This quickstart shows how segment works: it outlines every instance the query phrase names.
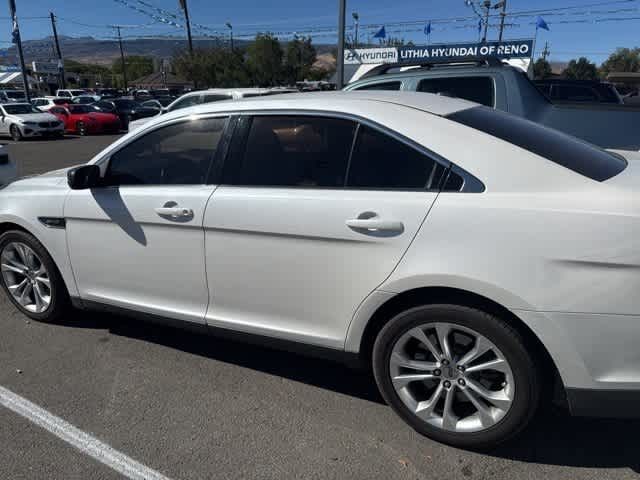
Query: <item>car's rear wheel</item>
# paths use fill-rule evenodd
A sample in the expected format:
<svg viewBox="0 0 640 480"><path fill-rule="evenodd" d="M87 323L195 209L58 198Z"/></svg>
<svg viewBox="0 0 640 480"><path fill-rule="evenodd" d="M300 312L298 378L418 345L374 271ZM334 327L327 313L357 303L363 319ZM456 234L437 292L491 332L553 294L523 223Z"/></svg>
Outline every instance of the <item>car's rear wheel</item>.
<svg viewBox="0 0 640 480"><path fill-rule="evenodd" d="M522 336L508 324L496 317L475 309L452 305L427 305L406 311L396 316L381 330L374 345L373 358L374 373L383 397L406 422L419 432L441 442L464 448L490 448L516 435L527 425L537 408L540 396L539 372Z"/></svg>
<svg viewBox="0 0 640 480"><path fill-rule="evenodd" d="M10 134L12 139L17 142L22 140L23 138L22 134L19 128L15 125L11 125L10 130Z"/></svg>
<svg viewBox="0 0 640 480"><path fill-rule="evenodd" d="M69 301L68 294L62 278L49 254L36 238L23 231L16 230L4 233L0 237L0 283L11 301L21 312L38 321L49 322L55 321L67 308Z"/></svg>
<svg viewBox="0 0 640 480"><path fill-rule="evenodd" d="M81 121L80 121L76 123L76 129L79 135L82 136L86 136L88 132L87 133L87 128L85 123Z"/></svg>

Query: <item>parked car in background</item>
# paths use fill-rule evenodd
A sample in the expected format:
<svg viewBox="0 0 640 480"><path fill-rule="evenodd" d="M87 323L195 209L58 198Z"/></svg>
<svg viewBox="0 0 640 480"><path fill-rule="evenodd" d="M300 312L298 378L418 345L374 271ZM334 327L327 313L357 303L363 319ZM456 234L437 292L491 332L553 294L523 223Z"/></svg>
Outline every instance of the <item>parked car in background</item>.
<svg viewBox="0 0 640 480"><path fill-rule="evenodd" d="M71 104L66 107L52 107L49 111L64 123L64 127L67 132L84 136L84 135L104 133L119 133L121 125L118 116L110 113L101 112L90 105L75 105Z"/></svg>
<svg viewBox="0 0 640 480"><path fill-rule="evenodd" d="M41 137L62 137L64 133L64 124L53 115L40 110L29 103L9 103L0 105L0 135L10 135L14 141L19 141L24 138Z"/></svg>
<svg viewBox="0 0 640 480"><path fill-rule="evenodd" d="M102 99L101 98L101 97L97 95L82 95L80 96L74 97L71 102L71 103L76 104L87 105L92 104Z"/></svg>
<svg viewBox="0 0 640 480"><path fill-rule="evenodd" d="M612 153L539 124L470 102L425 93L371 92L295 94L235 102L216 102L176 111L156 119L108 147L86 165L12 183L0 193L0 255L3 265L0 283L11 302L22 314L39 321L56 321L68 306L170 318L190 325L264 338L266 342L348 358L372 369L382 396L403 420L425 436L460 447L488 448L512 438L532 420L540 403L550 401L550 392L564 393L573 415L637 416L640 399L640 247L639 152Z"/></svg>
<svg viewBox="0 0 640 480"><path fill-rule="evenodd" d="M0 103L22 103L26 102L26 96L24 90L0 90Z"/></svg>
<svg viewBox="0 0 640 480"><path fill-rule="evenodd" d="M580 138L601 147L640 151L640 108L628 105L604 104L555 104L550 102L535 86L521 69L507 65L496 59L489 58L462 62L423 61L415 64L391 64L375 67L345 87L345 91L379 90L414 91L461 98L511 113Z"/></svg>
<svg viewBox="0 0 640 480"><path fill-rule="evenodd" d="M102 112L115 114L119 117L122 128L126 130L129 128L129 123L133 120L152 117L158 114L158 110L154 108L142 106L140 103L134 100L123 98L118 98L118 99L99 101L92 104Z"/></svg>
<svg viewBox="0 0 640 480"><path fill-rule="evenodd" d="M156 113L156 116L162 114L201 104L229 100L234 100L258 96L265 96L273 94L273 89L263 88L243 88L239 89L211 89L186 93ZM138 128L148 122L150 118L144 118L130 123L129 130L131 131Z"/></svg>
<svg viewBox="0 0 640 480"><path fill-rule="evenodd" d="M534 83L539 90L553 103L599 103L620 104L624 103L620 95L613 84L606 82L583 80L547 79L543 80L535 80Z"/></svg>
<svg viewBox="0 0 640 480"><path fill-rule="evenodd" d="M8 148L4 145L0 145L0 187L5 186L11 182L17 179L18 174L16 162L12 160L9 154Z"/></svg>
<svg viewBox="0 0 640 480"><path fill-rule="evenodd" d="M31 102L32 105L43 111L47 111L54 106L61 106L65 105L69 103L69 99L62 97L38 97L32 99Z"/></svg>
<svg viewBox="0 0 640 480"><path fill-rule="evenodd" d="M105 100L117 98L121 96L123 92L121 90L113 88L102 88L97 90L96 94L100 96L102 100Z"/></svg>
<svg viewBox="0 0 640 480"><path fill-rule="evenodd" d="M74 98L80 96L84 96L88 94L85 90L77 89L60 89L56 91L56 96L58 97L62 97L70 99L70 100Z"/></svg>

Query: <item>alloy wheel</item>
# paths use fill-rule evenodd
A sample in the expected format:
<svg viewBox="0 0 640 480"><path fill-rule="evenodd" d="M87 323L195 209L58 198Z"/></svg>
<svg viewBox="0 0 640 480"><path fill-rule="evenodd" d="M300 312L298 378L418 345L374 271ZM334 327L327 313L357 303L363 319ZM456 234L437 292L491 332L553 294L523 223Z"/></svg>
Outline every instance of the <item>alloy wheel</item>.
<svg viewBox="0 0 640 480"><path fill-rule="evenodd" d="M19 141L22 139L22 135L17 126L16 125L12 125L10 129L10 133L13 140L15 141Z"/></svg>
<svg viewBox="0 0 640 480"><path fill-rule="evenodd" d="M42 313L49 308L52 298L51 281L49 273L39 256L26 244L19 242L11 242L6 245L0 255L0 267L6 287L16 302L26 310L33 313Z"/></svg>
<svg viewBox="0 0 640 480"><path fill-rule="evenodd" d="M488 339L472 329L455 324L442 322L423 324L404 333L393 346L389 360L389 370L394 390L406 407L419 419L432 426L446 431L459 433L485 431L498 423L505 417L513 402L515 390L514 378L511 367L502 352Z"/></svg>

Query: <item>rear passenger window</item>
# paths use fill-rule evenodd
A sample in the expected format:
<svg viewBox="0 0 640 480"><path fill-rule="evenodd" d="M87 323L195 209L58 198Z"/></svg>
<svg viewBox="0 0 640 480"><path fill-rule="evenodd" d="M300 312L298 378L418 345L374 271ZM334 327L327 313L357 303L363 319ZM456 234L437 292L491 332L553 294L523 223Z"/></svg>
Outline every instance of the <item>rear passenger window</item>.
<svg viewBox="0 0 640 480"><path fill-rule="evenodd" d="M208 103L232 99L232 97L228 95L212 94L205 94L203 98L202 103Z"/></svg>
<svg viewBox="0 0 640 480"><path fill-rule="evenodd" d="M240 185L262 186L343 188L344 184L348 161L355 131L355 123L348 120L306 116L255 116L252 121L243 155L237 172L232 173L234 183Z"/></svg>
<svg viewBox="0 0 640 480"><path fill-rule="evenodd" d="M412 190L433 189L437 188L445 168L423 153L384 133L363 125L359 129L358 137L351 161L347 186L355 188L372 189L405 189Z"/></svg>
<svg viewBox="0 0 640 480"><path fill-rule="evenodd" d="M226 118L211 118L198 120L186 121L154 130L128 144L111 156L104 181L106 185L116 186L127 185L184 185L205 184L209 168L224 130Z"/></svg>
<svg viewBox="0 0 640 480"><path fill-rule="evenodd" d="M489 77L450 77L446 78L433 78L421 80L416 91L465 99L474 102L491 107L494 107L494 89L493 80Z"/></svg>
<svg viewBox="0 0 640 480"><path fill-rule="evenodd" d="M401 81L394 81L392 82L388 82L372 84L365 85L354 89L359 91L362 90L376 90L395 91L399 91L401 87Z"/></svg>

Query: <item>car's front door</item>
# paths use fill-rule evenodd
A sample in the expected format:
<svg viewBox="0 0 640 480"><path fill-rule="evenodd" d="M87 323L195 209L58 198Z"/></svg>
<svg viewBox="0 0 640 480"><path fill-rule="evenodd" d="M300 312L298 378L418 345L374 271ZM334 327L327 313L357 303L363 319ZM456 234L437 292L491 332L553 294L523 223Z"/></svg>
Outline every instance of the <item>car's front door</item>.
<svg viewBox="0 0 640 480"><path fill-rule="evenodd" d="M112 154L105 169L102 188L71 191L64 206L70 258L81 299L194 322L203 322L208 300L204 262L204 235L202 224L205 207L215 187L207 184L209 170L227 122L226 118L206 118L180 121L156 129L139 137Z"/></svg>
<svg viewBox="0 0 640 480"><path fill-rule="evenodd" d="M214 192L205 213L206 257L207 274L211 297L207 315L207 324L338 348L342 348L349 323L359 304L386 279L396 266L420 227L437 195L439 182L446 168L423 152L381 130L347 119L316 115L260 115L241 119L224 167L222 185Z"/></svg>

